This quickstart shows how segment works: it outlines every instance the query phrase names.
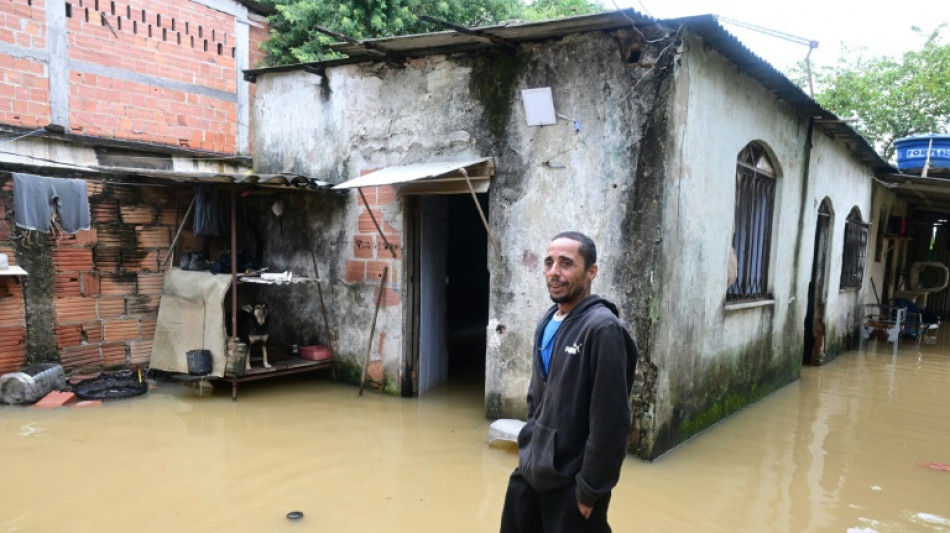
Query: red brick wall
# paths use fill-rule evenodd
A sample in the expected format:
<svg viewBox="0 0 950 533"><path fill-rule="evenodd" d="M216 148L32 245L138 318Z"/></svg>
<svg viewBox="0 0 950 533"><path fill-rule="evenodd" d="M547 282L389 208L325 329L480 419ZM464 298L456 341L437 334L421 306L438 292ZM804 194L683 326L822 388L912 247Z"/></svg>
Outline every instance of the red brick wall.
<svg viewBox="0 0 950 533"><path fill-rule="evenodd" d="M70 0L55 7L66 9L68 60L85 63L86 67L68 72L69 123L72 133L177 146L224 153L236 153L238 120L236 98L235 17L187 0ZM32 59L0 54L0 123L29 127L44 126L50 122L49 75L46 64ZM27 51L46 52L45 0L0 0L0 42ZM257 65L264 56L258 47L267 34L265 17L250 15L250 65ZM129 82L128 77L140 75L182 85L174 90L162 84L152 85L144 79ZM98 69L115 69L125 77L89 73ZM222 97L214 91L235 95Z"/></svg>
<svg viewBox="0 0 950 533"><path fill-rule="evenodd" d="M230 93L236 93L235 61L232 55L234 46L234 17L195 3L184 1L158 1L115 2L108 0L76 0L72 5L71 15L67 20L69 58L91 64ZM237 118L235 102L195 93L182 91L72 70L69 75L70 128L74 133L164 144L218 152L232 153L236 151Z"/></svg>
<svg viewBox="0 0 950 533"><path fill-rule="evenodd" d="M48 74L44 63L31 59L0 54L0 122L18 126L31 127L43 126L49 123L49 93ZM1 0L0 5L0 43L27 49L46 49L45 0Z"/></svg>
<svg viewBox="0 0 950 533"><path fill-rule="evenodd" d="M117 185L89 181L87 186L90 202L91 228L72 235L47 235L52 257L53 272L29 272L30 276L51 276L54 281L53 305L55 314L55 333L60 362L67 372L115 367L143 366L149 363L164 275L160 267L193 194L187 189ZM0 276L0 373L17 370L25 364L25 313L22 287L7 277ZM13 213L6 211L4 202L0 202L0 253L7 253L13 263L16 255L12 247ZM187 225L182 235L184 242L200 246ZM12 194L12 178L4 182L4 194ZM166 268L174 266L170 260Z"/></svg>
<svg viewBox="0 0 950 533"><path fill-rule="evenodd" d="M26 359L25 348L25 337L26 329L24 300L22 286L14 277L6 276L0 276L0 374L15 371L22 367ZM0 253L7 254L9 264L16 265L15 251L12 247L12 222L6 209L6 204L0 196ZM12 194L12 180L3 184L2 195L6 196Z"/></svg>
<svg viewBox="0 0 950 533"><path fill-rule="evenodd" d="M0 276L0 374L18 370L25 364L25 333L26 329L24 303L22 286L13 276ZM7 254L11 265L16 263L13 248L6 246L0 246L0 253ZM0 221L0 224L6 224L6 221Z"/></svg>
<svg viewBox="0 0 950 533"><path fill-rule="evenodd" d="M266 17L258 15L250 15L249 19L251 23L249 31L249 39L250 43L249 48L250 55L249 60L249 68L255 68L262 67L266 54L260 49L260 45L268 38L268 22ZM251 83L251 89L253 92L255 85Z"/></svg>
<svg viewBox="0 0 950 533"><path fill-rule="evenodd" d="M62 241L52 253L57 285L55 297L57 343L62 364L67 371L90 368L146 365L149 360L162 288L163 274L160 267L190 199L190 192L180 199L175 189L125 186L90 182L88 186L92 219L92 227Z"/></svg>
<svg viewBox="0 0 950 533"><path fill-rule="evenodd" d="M402 235L385 220L384 212L396 199L395 190L390 186L362 188L368 205L365 205L360 197L359 204L361 212L358 222L357 233L354 237L349 256L345 263L344 279L349 283L366 283L378 288L384 267L388 267L386 286L381 305L391 306L400 304L401 298L399 290L400 269L402 262ZM380 236L370 214L370 209L386 238L385 243ZM386 248L386 241L391 245L396 257Z"/></svg>
<svg viewBox="0 0 950 533"><path fill-rule="evenodd" d="M4 0L0 5L0 42L26 48L42 49L46 47L45 40L46 33L45 16L45 0Z"/></svg>

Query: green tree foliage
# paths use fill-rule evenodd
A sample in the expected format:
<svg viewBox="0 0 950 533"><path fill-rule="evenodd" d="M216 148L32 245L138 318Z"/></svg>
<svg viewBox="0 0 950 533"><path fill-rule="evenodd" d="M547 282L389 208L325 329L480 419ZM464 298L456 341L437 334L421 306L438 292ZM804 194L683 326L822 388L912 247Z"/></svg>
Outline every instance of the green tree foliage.
<svg viewBox="0 0 950 533"><path fill-rule="evenodd" d="M278 65L317 61L334 57L328 45L339 40L314 29L317 25L357 39L440 31L447 28L420 21L418 15L426 15L467 27L490 25L505 20L537 20L596 12L604 9L598 0L535 0L529 4L522 0L347 0L336 2L321 0L264 0L278 11L270 19L270 38L261 46L267 54L267 65Z"/></svg>
<svg viewBox="0 0 950 533"><path fill-rule="evenodd" d="M821 68L815 74L816 101L841 117L849 117L855 112L859 120L852 125L871 143L882 157L893 162L895 153L894 140L905 136L930 133L946 133L950 124L950 44L941 43L941 31L947 27L944 23L927 35L918 28L914 28L924 42L920 49L906 52L899 58L884 56L866 57L862 54L844 54L834 66ZM808 87L801 64L791 74L801 87Z"/></svg>

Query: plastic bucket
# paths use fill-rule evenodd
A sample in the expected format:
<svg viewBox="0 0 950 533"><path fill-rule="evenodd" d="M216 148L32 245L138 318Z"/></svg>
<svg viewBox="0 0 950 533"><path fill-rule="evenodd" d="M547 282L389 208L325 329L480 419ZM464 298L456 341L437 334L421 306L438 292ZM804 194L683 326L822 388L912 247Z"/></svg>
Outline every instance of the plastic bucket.
<svg viewBox="0 0 950 533"><path fill-rule="evenodd" d="M210 350L200 349L202 350L190 350L186 352L188 372L190 375L197 376L204 376L210 374L212 370L212 359Z"/></svg>

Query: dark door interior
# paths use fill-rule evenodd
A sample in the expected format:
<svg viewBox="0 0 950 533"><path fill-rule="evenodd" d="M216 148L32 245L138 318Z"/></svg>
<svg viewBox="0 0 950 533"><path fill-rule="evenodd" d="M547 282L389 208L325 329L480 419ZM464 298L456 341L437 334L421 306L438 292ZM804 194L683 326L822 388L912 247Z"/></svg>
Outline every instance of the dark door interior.
<svg viewBox="0 0 950 533"><path fill-rule="evenodd" d="M448 222L446 308L448 331L448 377L451 382L467 382L476 383L483 387L485 378L486 332L489 300L488 241L487 234L471 196L466 194L449 195ZM488 216L487 194L478 194L478 199L483 211Z"/></svg>

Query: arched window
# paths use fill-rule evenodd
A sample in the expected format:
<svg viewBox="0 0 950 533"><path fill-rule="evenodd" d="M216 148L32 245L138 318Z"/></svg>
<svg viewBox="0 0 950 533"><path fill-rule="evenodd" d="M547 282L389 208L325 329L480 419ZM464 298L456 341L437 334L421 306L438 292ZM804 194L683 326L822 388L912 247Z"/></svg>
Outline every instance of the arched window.
<svg viewBox="0 0 950 533"><path fill-rule="evenodd" d="M774 167L767 153L760 144L754 142L747 145L738 154L736 168L736 192L733 243L736 267L736 280L727 290L727 301L731 302L769 298L768 276L776 179Z"/></svg>
<svg viewBox="0 0 950 533"><path fill-rule="evenodd" d="M863 282L866 260L866 253L868 237L868 225L862 221L860 210L855 206L849 214L845 223L844 244L840 288L860 288Z"/></svg>

